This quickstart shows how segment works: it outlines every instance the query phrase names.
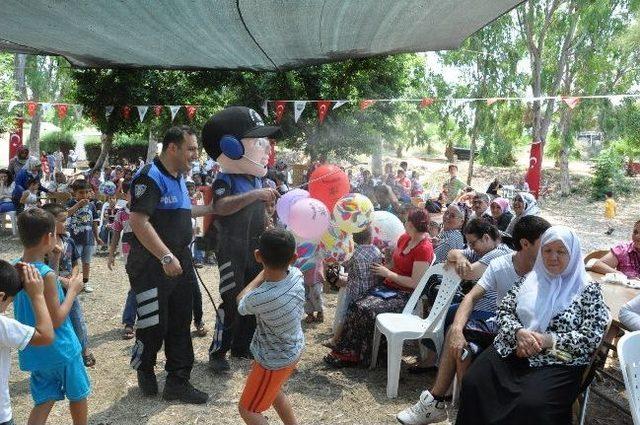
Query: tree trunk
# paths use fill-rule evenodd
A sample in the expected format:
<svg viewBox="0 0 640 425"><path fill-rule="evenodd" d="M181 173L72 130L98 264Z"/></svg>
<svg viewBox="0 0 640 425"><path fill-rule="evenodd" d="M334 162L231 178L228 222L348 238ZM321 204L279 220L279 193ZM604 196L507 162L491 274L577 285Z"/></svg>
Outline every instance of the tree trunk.
<svg viewBox="0 0 640 425"><path fill-rule="evenodd" d="M474 169L474 158L476 149L479 121L480 108L477 104L474 115L474 125L472 129L471 139L470 146L470 154L468 171L467 178L467 185L471 187L471 182L473 177Z"/></svg>
<svg viewBox="0 0 640 425"><path fill-rule="evenodd" d="M113 140L113 133L108 133L106 134L102 134L101 139L101 151L99 156L93 169L94 170L102 170L104 164L110 152L112 146Z"/></svg>
<svg viewBox="0 0 640 425"><path fill-rule="evenodd" d="M26 59L26 55L22 54L15 54L14 59L14 72L15 88L20 100L26 101L27 99L26 81L25 77Z"/></svg>
<svg viewBox="0 0 640 425"><path fill-rule="evenodd" d="M570 133L571 112L567 107L567 111L563 111L560 124L561 128L561 140L562 146L561 146L559 162L561 174L560 183L560 195L568 195L571 189L571 185L569 171L569 159L572 142L571 144Z"/></svg>
<svg viewBox="0 0 640 425"><path fill-rule="evenodd" d="M36 108L36 112L31 121L31 128L29 137L28 142L28 146L30 151L30 155L35 156L39 158L40 154L40 149L39 145L40 139L40 131L42 115L42 107Z"/></svg>
<svg viewBox="0 0 640 425"><path fill-rule="evenodd" d="M146 163L148 164L152 162L157 154L158 147L157 146L157 138L154 132L150 129L149 132L149 143L146 158Z"/></svg>
<svg viewBox="0 0 640 425"><path fill-rule="evenodd" d="M398 145L396 148L396 157L398 158L402 158L403 156L403 147L402 145Z"/></svg>
<svg viewBox="0 0 640 425"><path fill-rule="evenodd" d="M378 141L378 146L376 152L372 156L372 162L371 166L372 172L374 176L382 176L382 155L384 143L384 140L381 136Z"/></svg>

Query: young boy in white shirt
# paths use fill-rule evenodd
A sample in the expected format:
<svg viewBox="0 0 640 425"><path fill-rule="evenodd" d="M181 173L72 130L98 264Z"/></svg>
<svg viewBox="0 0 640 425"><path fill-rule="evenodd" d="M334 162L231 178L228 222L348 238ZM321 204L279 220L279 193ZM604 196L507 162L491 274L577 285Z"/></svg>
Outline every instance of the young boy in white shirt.
<svg viewBox="0 0 640 425"><path fill-rule="evenodd" d="M13 423L8 383L9 379L11 362L11 349L22 350L29 345L38 346L52 344L54 337L54 333L51 319L45 303L43 292L43 280L36 268L30 264L22 263L17 263L15 267L6 261L0 260L0 425L12 425ZM12 303L14 296L21 290L26 291L32 304L36 319L35 328L21 323L5 316L6 309ZM16 268L20 270L19 274Z"/></svg>

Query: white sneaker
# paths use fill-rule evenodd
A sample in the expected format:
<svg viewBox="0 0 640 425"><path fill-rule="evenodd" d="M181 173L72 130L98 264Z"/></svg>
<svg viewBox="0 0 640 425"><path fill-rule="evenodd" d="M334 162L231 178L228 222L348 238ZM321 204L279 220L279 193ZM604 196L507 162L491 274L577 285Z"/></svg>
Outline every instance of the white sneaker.
<svg viewBox="0 0 640 425"><path fill-rule="evenodd" d="M405 425L423 425L435 423L443 421L447 419L447 412L445 408L445 403L436 401L432 395L427 389L421 393L420 399L416 404L398 413L396 419L401 423Z"/></svg>
<svg viewBox="0 0 640 425"><path fill-rule="evenodd" d="M85 285L83 291L87 293L92 293L94 290L91 286L90 287L88 283L86 284Z"/></svg>

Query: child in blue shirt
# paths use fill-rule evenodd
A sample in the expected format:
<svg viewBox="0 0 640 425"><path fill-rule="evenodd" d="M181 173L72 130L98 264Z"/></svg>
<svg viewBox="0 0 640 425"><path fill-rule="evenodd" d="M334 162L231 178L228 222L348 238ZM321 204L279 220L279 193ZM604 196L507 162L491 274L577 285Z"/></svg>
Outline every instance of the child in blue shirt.
<svg viewBox="0 0 640 425"><path fill-rule="evenodd" d="M82 360L81 347L68 316L75 298L83 288L83 282L77 278L71 280L65 297L61 285L52 269L44 263L44 256L53 250L56 242L55 227L55 220L52 214L39 208L23 211L18 217L18 228L20 240L23 246L23 255L19 261L31 264L37 269L44 281L44 298L54 328L55 340L50 346L38 347L29 346L19 353L20 368L31 373L30 382L31 394L35 405L30 414L29 423L45 423L55 402L67 398L70 402L71 416L74 424L87 424L87 398L91 391L91 385ZM32 305L25 291L21 291L14 297L14 315L19 322L31 326L35 326L36 318Z"/></svg>
<svg viewBox="0 0 640 425"><path fill-rule="evenodd" d="M92 189L90 183L86 180L80 179L73 182L71 186L73 197L66 205L69 219L67 229L74 241L82 262L82 274L86 292L91 292L94 290L88 284L90 272L90 264L95 250L96 242L99 246L104 244L98 234L98 225L100 220L100 216L94 204L90 199Z"/></svg>

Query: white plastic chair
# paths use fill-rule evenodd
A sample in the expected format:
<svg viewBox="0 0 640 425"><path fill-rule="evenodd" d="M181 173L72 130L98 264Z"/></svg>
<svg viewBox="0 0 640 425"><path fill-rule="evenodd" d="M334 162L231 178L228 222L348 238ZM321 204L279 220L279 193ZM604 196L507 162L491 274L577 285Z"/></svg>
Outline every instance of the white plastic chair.
<svg viewBox="0 0 640 425"><path fill-rule="evenodd" d="M394 399L397 395L402 352L405 340L431 339L434 343L438 354L442 348L444 337L444 319L461 280L453 270L444 272L444 264L439 264L430 268L425 274L414 291L405 309L408 313L382 313L377 316L374 336L372 358L370 369L376 367L381 334L384 334L387 340L387 397ZM423 319L413 314L413 307L409 304L413 301L415 305L431 275L442 275L443 279L434 304L427 318Z"/></svg>
<svg viewBox="0 0 640 425"><path fill-rule="evenodd" d="M4 230L6 227L6 216L10 219L12 231L12 236L17 236L17 216L15 211L8 211L10 212L3 213L2 220L2 229Z"/></svg>
<svg viewBox="0 0 640 425"><path fill-rule="evenodd" d="M621 370L623 375L632 417L635 425L640 425L640 331L635 331L624 335L620 340L617 347L617 351Z"/></svg>

